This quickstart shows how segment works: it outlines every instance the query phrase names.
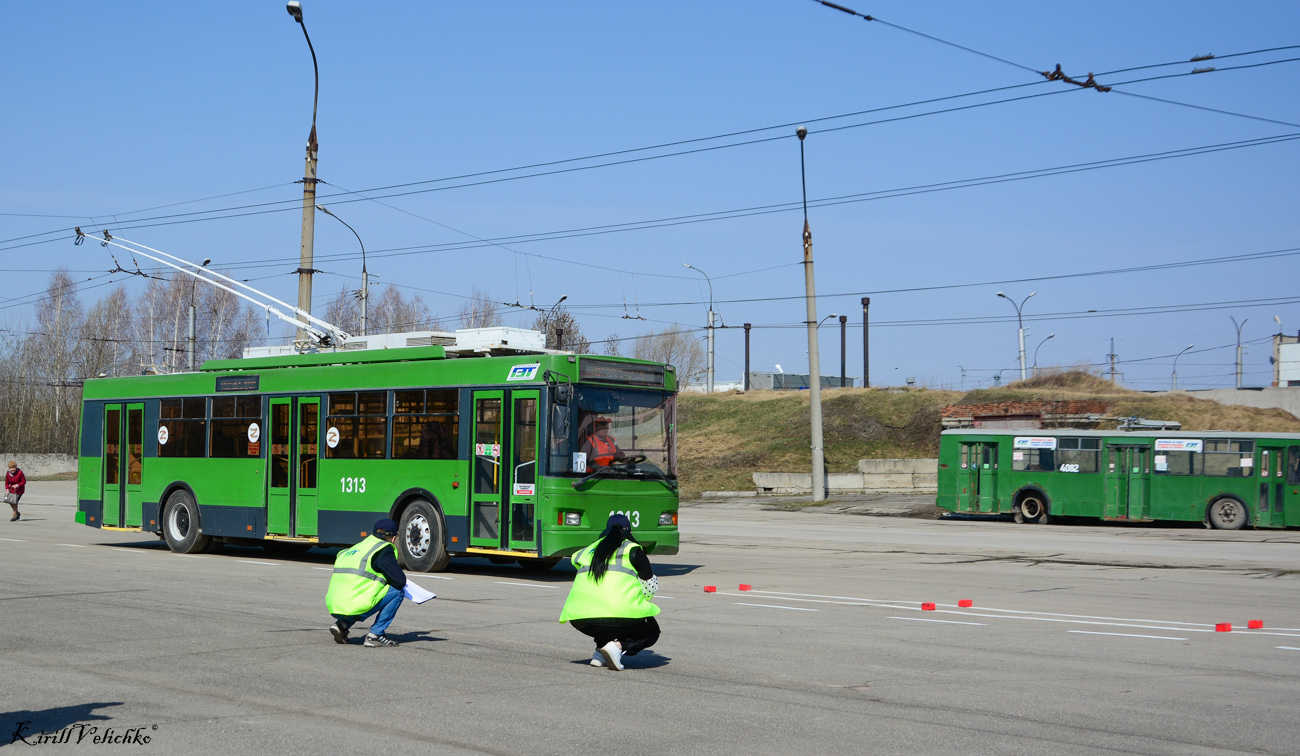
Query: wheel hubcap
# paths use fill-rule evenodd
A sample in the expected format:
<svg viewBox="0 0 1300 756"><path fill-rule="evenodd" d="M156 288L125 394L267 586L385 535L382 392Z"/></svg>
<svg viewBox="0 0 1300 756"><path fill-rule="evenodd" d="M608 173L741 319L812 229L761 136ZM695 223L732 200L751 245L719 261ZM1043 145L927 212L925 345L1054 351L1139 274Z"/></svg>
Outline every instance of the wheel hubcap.
<svg viewBox="0 0 1300 756"><path fill-rule="evenodd" d="M411 518L406 531L406 544L408 552L415 558L423 557L428 552L431 542L431 536L429 523L426 517L421 514L416 514Z"/></svg>
<svg viewBox="0 0 1300 756"><path fill-rule="evenodd" d="M184 505L179 505L173 508L171 518L171 528L173 536L178 540L183 540L188 534L190 527L190 518L188 510Z"/></svg>
<svg viewBox="0 0 1300 756"><path fill-rule="evenodd" d="M1034 499L1028 499L1022 503L1022 511L1025 517L1031 519L1035 519L1041 515L1041 503Z"/></svg>

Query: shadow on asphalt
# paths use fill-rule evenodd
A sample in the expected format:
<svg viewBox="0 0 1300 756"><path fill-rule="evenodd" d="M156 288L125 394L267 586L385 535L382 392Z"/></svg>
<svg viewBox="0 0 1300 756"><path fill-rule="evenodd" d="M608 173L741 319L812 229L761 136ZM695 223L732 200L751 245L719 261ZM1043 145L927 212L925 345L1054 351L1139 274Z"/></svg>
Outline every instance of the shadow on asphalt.
<svg viewBox="0 0 1300 756"><path fill-rule="evenodd" d="M41 710L22 710L0 713L0 747L17 743L21 745L37 745L36 741L42 732L50 734L79 723L93 721L111 720L113 717L92 713L97 709L122 705L122 702L101 702L59 707ZM74 741L78 735L75 729L71 736ZM89 728L85 728L88 737L93 737Z"/></svg>

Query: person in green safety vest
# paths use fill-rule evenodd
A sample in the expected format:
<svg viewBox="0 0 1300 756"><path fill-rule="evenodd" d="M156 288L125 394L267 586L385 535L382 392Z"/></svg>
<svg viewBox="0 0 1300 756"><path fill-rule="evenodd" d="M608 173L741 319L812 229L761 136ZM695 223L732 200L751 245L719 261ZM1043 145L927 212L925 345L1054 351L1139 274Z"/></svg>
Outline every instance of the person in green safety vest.
<svg viewBox="0 0 1300 756"><path fill-rule="evenodd" d="M397 647L399 643L387 637L386 632L402 601L407 580L397 560L394 545L398 526L393 520L385 518L376 522L370 536L353 546L338 553L326 597L327 610L337 621L328 628L337 643L347 644L350 627L357 622L377 614L363 643L364 647Z"/></svg>
<svg viewBox="0 0 1300 756"><path fill-rule="evenodd" d="M623 659L653 645L659 639L660 629L655 617L661 610L650 600L658 590L658 580L642 547L632 535L630 521L626 515L615 513L610 516L600 539L572 555L571 562L578 572L560 617L560 623L567 622L579 631L595 640L597 649L590 662L593 667L606 666L612 670L624 670Z"/></svg>

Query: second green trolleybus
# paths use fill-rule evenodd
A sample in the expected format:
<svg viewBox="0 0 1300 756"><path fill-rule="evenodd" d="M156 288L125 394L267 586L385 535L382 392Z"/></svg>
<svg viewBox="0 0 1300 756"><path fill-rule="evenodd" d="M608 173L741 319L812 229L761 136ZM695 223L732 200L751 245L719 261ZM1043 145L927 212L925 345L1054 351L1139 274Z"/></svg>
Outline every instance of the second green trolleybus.
<svg viewBox="0 0 1300 756"><path fill-rule="evenodd" d="M209 361L196 372L87 380L85 384L80 438L77 521L98 528L158 533L175 552L192 553L227 543L289 549L352 544L364 537L379 517L399 522L398 553L409 570L443 570L452 556L482 556L543 570L596 539L611 512L625 512L648 554L676 554L679 546L675 429L676 376L672 366L630 359L549 353L455 358L439 345ZM596 465L589 440L598 422L608 425L620 456Z"/></svg>

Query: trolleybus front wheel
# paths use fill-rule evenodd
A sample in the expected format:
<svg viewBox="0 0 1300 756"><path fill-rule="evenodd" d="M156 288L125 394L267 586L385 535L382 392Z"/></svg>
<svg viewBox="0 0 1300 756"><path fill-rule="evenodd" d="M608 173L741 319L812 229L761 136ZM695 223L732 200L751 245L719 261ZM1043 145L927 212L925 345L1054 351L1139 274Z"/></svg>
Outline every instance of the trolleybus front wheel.
<svg viewBox="0 0 1300 756"><path fill-rule="evenodd" d="M397 542L403 563L411 570L425 572L441 571L446 568L450 560L445 548L442 518L429 501L417 498L405 511L402 516Z"/></svg>
<svg viewBox="0 0 1300 756"><path fill-rule="evenodd" d="M1044 501L1036 495L1027 495L1015 507L1013 514L1015 522L1020 523L1027 522L1045 524L1049 521L1048 509Z"/></svg>
<svg viewBox="0 0 1300 756"><path fill-rule="evenodd" d="M1209 521L1215 529L1233 530L1240 529L1246 524L1247 516L1244 505L1235 499L1227 498L1219 498L1211 504L1209 510Z"/></svg>
<svg viewBox="0 0 1300 756"><path fill-rule="evenodd" d="M163 518L163 529L164 537L170 549L175 553L189 554L203 551L211 545L211 537L200 534L200 524L199 511L192 495L182 489L173 492L168 498L165 506Z"/></svg>

